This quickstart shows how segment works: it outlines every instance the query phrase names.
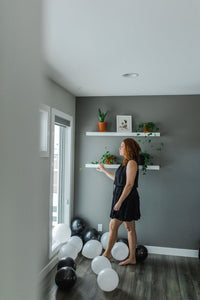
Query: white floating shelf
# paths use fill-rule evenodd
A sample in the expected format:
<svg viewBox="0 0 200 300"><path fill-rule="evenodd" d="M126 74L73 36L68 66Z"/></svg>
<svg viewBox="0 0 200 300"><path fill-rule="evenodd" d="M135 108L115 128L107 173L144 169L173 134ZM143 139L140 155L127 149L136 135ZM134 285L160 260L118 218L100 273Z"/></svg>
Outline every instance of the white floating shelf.
<svg viewBox="0 0 200 300"><path fill-rule="evenodd" d="M147 133L141 132L86 132L86 136L128 136L143 137L147 136L152 137L159 137L160 135L160 133L158 132Z"/></svg>
<svg viewBox="0 0 200 300"><path fill-rule="evenodd" d="M120 165L121 164L113 164L107 165L109 164L104 164L104 166L107 170L107 168L113 169L117 169ZM149 165L148 167L147 165L147 170L160 170L160 166L158 165ZM88 168L96 168L97 166L97 164L85 164L85 167ZM139 169L142 169L142 165L141 166L140 164Z"/></svg>

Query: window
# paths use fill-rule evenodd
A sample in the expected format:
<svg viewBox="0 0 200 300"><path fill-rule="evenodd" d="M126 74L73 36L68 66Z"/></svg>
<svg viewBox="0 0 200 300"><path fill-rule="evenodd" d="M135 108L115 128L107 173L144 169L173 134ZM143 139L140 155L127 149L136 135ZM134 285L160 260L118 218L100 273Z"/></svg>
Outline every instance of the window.
<svg viewBox="0 0 200 300"><path fill-rule="evenodd" d="M50 196L50 258L56 253L60 245L54 241L52 237L52 231L55 226L60 223L64 223L70 225L70 215L72 195L72 129L72 117L52 108L52 135L51 158L51 182L50 189L51 187Z"/></svg>

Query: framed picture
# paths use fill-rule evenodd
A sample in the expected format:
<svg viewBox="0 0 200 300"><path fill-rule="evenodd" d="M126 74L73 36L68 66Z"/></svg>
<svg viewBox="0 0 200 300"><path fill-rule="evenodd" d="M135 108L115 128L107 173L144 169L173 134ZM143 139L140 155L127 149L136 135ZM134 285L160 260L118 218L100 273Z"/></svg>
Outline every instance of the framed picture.
<svg viewBox="0 0 200 300"><path fill-rule="evenodd" d="M117 132L132 132L132 116L128 115L118 115L116 116L117 124Z"/></svg>

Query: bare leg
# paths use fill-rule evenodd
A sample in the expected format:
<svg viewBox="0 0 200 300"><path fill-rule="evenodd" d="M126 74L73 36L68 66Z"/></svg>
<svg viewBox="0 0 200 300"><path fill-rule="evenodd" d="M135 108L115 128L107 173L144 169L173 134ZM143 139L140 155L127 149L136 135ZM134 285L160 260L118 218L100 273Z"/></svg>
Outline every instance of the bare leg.
<svg viewBox="0 0 200 300"><path fill-rule="evenodd" d="M128 232L128 236L129 250L129 258L124 261L118 264L121 265L136 264L136 255L135 257L136 245L137 239L135 227L135 222L134 220L129 222L124 222Z"/></svg>
<svg viewBox="0 0 200 300"><path fill-rule="evenodd" d="M113 219L110 221L109 232L109 237L107 247L105 251L102 255L108 258L109 260L111 257L111 251L113 246L117 240L118 233L118 229L119 227L122 223L123 222L117 219Z"/></svg>

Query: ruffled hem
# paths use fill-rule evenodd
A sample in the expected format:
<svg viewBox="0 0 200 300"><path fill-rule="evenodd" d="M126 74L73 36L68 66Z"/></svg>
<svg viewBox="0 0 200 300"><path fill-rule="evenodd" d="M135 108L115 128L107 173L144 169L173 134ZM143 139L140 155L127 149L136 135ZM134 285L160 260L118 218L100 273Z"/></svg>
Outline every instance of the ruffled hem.
<svg viewBox="0 0 200 300"><path fill-rule="evenodd" d="M110 216L111 219L117 219L124 222L125 221L129 222L133 220L136 221L140 219L141 217L141 215L137 217L127 217L118 215L117 212L115 213L111 213Z"/></svg>

